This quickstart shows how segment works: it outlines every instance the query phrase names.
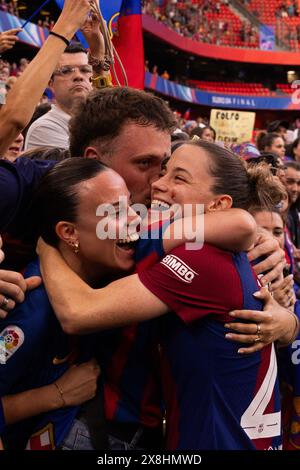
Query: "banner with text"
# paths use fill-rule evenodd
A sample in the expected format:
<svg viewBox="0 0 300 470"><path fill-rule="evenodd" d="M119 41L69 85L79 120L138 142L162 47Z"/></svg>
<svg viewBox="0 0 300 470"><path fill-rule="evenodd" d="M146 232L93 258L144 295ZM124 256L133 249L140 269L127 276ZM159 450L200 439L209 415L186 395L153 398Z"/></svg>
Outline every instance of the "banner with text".
<svg viewBox="0 0 300 470"><path fill-rule="evenodd" d="M247 112L235 110L226 111L219 109L212 109L210 117L210 126L214 128L216 132L216 140L226 143L241 143L251 141L254 127L255 117L255 112Z"/></svg>

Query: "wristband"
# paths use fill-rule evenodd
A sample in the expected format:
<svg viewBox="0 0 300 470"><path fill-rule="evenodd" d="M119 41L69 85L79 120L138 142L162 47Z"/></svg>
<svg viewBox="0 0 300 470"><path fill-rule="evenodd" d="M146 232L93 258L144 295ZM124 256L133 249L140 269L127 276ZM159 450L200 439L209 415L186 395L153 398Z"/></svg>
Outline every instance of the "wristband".
<svg viewBox="0 0 300 470"><path fill-rule="evenodd" d="M50 30L49 35L52 35L60 39L64 42L65 42L66 46L68 47L70 45L70 41L69 41L63 36L53 31L51 31Z"/></svg>

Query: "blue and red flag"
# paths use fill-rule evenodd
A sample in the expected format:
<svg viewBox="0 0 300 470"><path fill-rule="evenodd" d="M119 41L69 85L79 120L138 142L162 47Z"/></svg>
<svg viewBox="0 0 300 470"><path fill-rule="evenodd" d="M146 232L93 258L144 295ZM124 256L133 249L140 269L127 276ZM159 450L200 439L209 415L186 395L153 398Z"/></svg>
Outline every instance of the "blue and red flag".
<svg viewBox="0 0 300 470"><path fill-rule="evenodd" d="M141 0L102 0L100 3L101 12L108 25L110 32L114 34L113 43L120 57L126 72L129 86L142 89L144 88L144 54L142 30ZM79 40L87 47L88 47L82 34L79 32L77 35ZM116 61L116 70L118 77L122 80L122 76L120 68ZM56 0L57 5L62 8L65 0Z"/></svg>
<svg viewBox="0 0 300 470"><path fill-rule="evenodd" d="M120 57L126 72L129 86L141 89L144 89L144 53L142 29L141 0L123 0L118 21L117 29L115 32L113 40L114 45ZM116 70L119 77L121 77L120 69L116 63Z"/></svg>

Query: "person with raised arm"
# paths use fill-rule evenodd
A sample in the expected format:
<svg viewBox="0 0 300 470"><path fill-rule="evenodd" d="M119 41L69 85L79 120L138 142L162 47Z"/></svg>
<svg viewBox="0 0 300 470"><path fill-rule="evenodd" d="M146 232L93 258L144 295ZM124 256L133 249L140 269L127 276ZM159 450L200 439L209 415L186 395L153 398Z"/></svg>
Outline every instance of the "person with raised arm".
<svg viewBox="0 0 300 470"><path fill-rule="evenodd" d="M38 53L15 84L13 93L7 95L7 101L0 111L0 155L4 154L11 143L28 123L30 121L36 105L39 101L48 83L61 55L76 32L84 23L91 8L89 0L65 0L63 9L60 16L45 43Z"/></svg>

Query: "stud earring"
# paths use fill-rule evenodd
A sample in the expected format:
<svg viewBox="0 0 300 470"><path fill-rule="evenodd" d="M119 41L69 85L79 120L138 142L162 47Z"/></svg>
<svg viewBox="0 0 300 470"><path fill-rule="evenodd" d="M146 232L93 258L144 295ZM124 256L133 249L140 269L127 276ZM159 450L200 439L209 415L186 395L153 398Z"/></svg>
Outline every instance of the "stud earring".
<svg viewBox="0 0 300 470"><path fill-rule="evenodd" d="M69 245L72 247L75 254L78 254L80 250L79 249L79 242L77 241L71 241L70 240Z"/></svg>

